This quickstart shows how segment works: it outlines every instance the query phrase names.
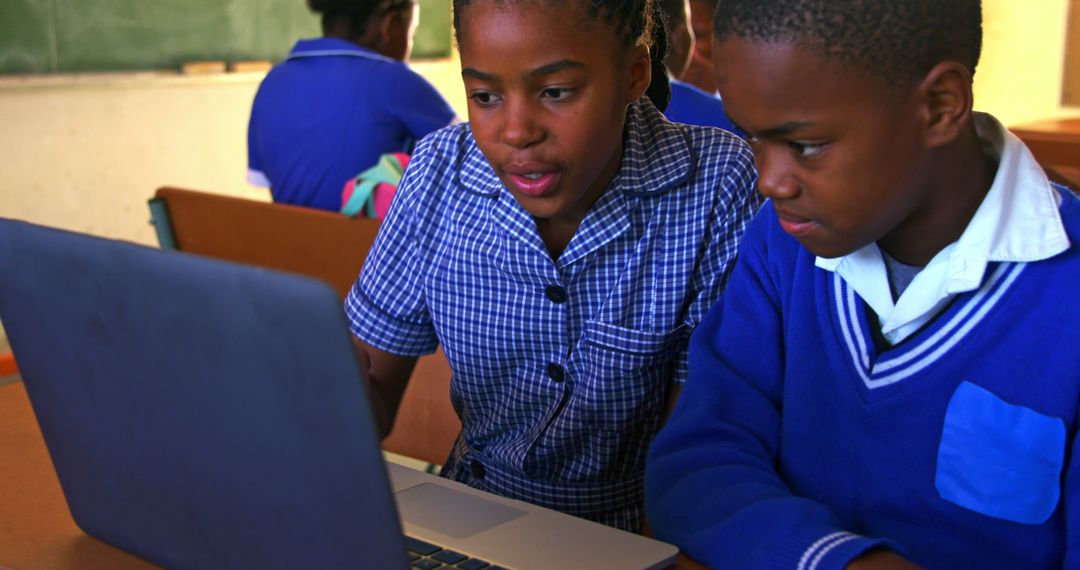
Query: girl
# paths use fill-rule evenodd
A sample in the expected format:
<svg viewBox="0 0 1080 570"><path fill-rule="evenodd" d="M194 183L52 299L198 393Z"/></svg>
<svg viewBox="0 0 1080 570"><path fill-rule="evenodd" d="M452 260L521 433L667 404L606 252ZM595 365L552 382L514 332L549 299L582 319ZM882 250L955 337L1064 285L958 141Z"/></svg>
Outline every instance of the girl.
<svg viewBox="0 0 1080 570"><path fill-rule="evenodd" d="M721 130L670 124L644 92L650 88L662 105L666 100L662 29L652 0L455 0L454 17L469 108L469 123L440 131L420 143L358 280L345 303L375 393L389 427L416 358L442 345L453 372L451 398L463 428L441 474L478 488L637 532L642 528L643 463L646 449L686 374L688 335L722 290L743 228L758 207L751 153L738 139Z"/></svg>
<svg viewBox="0 0 1080 570"><path fill-rule="evenodd" d="M253 105L248 134L249 165L248 180L256 185L270 188L274 201L339 211L343 185L357 174L375 165L382 154L410 150L414 141L452 122L456 114L432 86L405 65L418 16L416 0L308 0L309 7L322 16L323 38L299 41L284 62L273 69L262 82Z"/></svg>

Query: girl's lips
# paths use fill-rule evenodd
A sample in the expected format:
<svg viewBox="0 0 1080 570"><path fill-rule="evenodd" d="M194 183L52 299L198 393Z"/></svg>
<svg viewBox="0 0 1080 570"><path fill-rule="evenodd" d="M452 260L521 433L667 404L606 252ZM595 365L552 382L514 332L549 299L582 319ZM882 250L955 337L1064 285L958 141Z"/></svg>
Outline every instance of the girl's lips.
<svg viewBox="0 0 1080 570"><path fill-rule="evenodd" d="M551 192L558 180L559 175L556 173L546 173L537 178L533 179L520 175L509 175L517 189L523 194L533 197L538 197L543 196Z"/></svg>

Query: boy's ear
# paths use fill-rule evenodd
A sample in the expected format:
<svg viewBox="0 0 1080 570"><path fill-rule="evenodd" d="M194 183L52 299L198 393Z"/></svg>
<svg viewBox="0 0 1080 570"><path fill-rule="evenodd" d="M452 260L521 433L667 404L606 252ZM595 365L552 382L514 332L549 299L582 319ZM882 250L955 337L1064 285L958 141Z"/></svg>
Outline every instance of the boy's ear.
<svg viewBox="0 0 1080 570"><path fill-rule="evenodd" d="M627 103L632 103L644 95L652 80L652 66L648 48L639 44L633 48L630 55L630 87L629 91L630 99Z"/></svg>
<svg viewBox="0 0 1080 570"><path fill-rule="evenodd" d="M919 92L923 101L923 117L925 128L925 142L928 148L939 147L949 143L956 139L970 121L973 107L972 74L965 65L954 61L944 61L933 67L927 74L919 85Z"/></svg>

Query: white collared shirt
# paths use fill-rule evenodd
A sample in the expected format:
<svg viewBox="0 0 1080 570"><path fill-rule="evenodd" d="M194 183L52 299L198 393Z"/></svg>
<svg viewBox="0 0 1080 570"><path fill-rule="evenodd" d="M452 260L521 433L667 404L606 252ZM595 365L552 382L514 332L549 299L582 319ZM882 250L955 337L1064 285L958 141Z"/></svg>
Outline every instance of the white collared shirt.
<svg viewBox="0 0 1080 570"><path fill-rule="evenodd" d="M1068 249L1070 245L1059 212L1061 197L1050 184L1044 172L1024 144L989 114L976 113L974 118L977 132L989 154L1000 162L992 186L960 238L937 253L894 303L884 261L876 243L872 243L846 256L837 258L816 258L817 267L839 274L871 308L878 315L883 336L891 345L902 341L932 319L955 295L976 289L981 284L987 264L993 262L1027 262L1047 259Z"/></svg>

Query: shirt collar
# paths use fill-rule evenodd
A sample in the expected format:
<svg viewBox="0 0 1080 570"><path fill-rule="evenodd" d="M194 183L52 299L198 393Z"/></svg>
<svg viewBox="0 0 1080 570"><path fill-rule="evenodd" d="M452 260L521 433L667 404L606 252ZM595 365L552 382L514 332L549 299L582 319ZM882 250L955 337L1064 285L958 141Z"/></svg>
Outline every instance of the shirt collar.
<svg viewBox="0 0 1080 570"><path fill-rule="evenodd" d="M293 47L286 59L289 60L302 58L344 56L365 58L388 62L395 62L395 60L353 43L339 38L322 37L311 39L300 39Z"/></svg>
<svg viewBox="0 0 1080 570"><path fill-rule="evenodd" d="M1059 211L1061 197L1049 182L1044 172L1024 144L989 114L975 113L976 130L988 153L999 162L994 180L982 203L958 241L941 251L929 264L947 263L946 280L943 289L950 294L972 290L979 287L988 262L1035 261L1051 257L1068 249L1069 243ZM870 244L860 250L840 258L817 258L816 265L828 271L840 271L843 277L847 273L866 273L859 270L860 266L881 263L876 244Z"/></svg>
<svg viewBox="0 0 1080 570"><path fill-rule="evenodd" d="M645 96L628 107L621 166L609 188L618 188L630 195L641 195L660 194L685 181L693 170L694 162L689 142L680 128L667 121L662 114ZM459 185L473 192L484 195L493 196L506 189L470 135L457 169Z"/></svg>

